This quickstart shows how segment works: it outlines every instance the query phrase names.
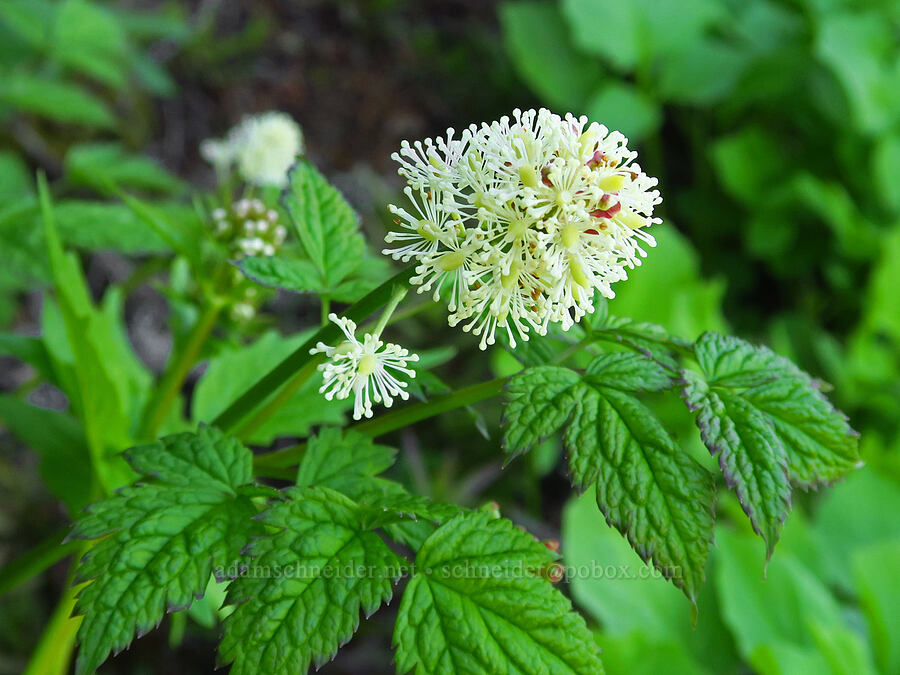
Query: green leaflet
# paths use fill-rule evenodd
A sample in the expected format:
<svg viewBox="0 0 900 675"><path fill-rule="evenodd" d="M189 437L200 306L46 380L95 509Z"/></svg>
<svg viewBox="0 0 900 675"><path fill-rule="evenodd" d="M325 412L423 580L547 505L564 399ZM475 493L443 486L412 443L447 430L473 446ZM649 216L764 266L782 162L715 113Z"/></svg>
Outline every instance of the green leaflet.
<svg viewBox="0 0 900 675"><path fill-rule="evenodd" d="M762 536L766 544L767 556L771 556L783 525L791 506L791 490L788 475L787 457L783 447L767 418L739 397L710 389L696 374L687 371L684 380L684 397L689 409L696 413L702 439L712 454L718 455L720 467L728 485L735 489L743 509L750 519L755 531Z"/></svg>
<svg viewBox="0 0 900 675"><path fill-rule="evenodd" d="M441 523L460 512L460 508L451 504L431 502L425 498L409 494L400 484L377 475L394 465L396 452L393 448L375 444L370 438L349 430L343 433L337 428L322 428L316 437L310 438L298 468L297 485L302 487L315 485L335 490L359 502L358 516L365 529L384 528L392 538L416 549L435 529L434 523Z"/></svg>
<svg viewBox="0 0 900 675"><path fill-rule="evenodd" d="M705 379L687 370L683 374L683 395L690 409L697 412L697 420L704 442L713 454L721 452L720 463L727 481L736 488L744 509L756 529L765 538L770 555L790 506L790 483L807 488L835 480L853 468L859 461L856 435L841 412L834 408L810 377L791 362L765 347L755 346L737 338L707 331L697 340L696 356Z"/></svg>
<svg viewBox="0 0 900 675"><path fill-rule="evenodd" d="M282 196L282 203L288 213L307 255L317 271L319 279L316 288L329 291L338 288L339 284L358 268L365 254L365 243L358 227L358 216L335 188L306 160L300 160L289 173L290 184Z"/></svg>
<svg viewBox="0 0 900 675"><path fill-rule="evenodd" d="M309 259L250 256L244 258L237 264L243 273L254 282L267 287L283 289L298 292L307 292L327 295L338 302L354 302L377 286L389 276L389 267L383 259L366 256L358 262L358 266L350 276L333 287L323 286L323 280L317 267Z"/></svg>
<svg viewBox="0 0 900 675"><path fill-rule="evenodd" d="M299 465L296 483L301 487L314 485L330 488L357 500L367 493L380 492L388 481L375 476L394 465L396 452L393 448L375 444L371 439L356 432L348 431L344 434L337 428L323 428L316 437L309 438L306 450Z"/></svg>
<svg viewBox="0 0 900 675"><path fill-rule="evenodd" d="M288 488L284 493L288 500L270 507L261 517L265 525L278 531L254 542L250 551L255 558L245 574L232 581L226 601L236 607L225 623L225 634L220 647L220 659L232 663L231 675L263 673L271 675L305 673L312 662L318 666L328 661L353 634L359 623L360 609L368 616L392 598L392 586L406 567L406 561L392 552L378 534L361 528L356 504L342 494L325 487Z"/></svg>
<svg viewBox="0 0 900 675"><path fill-rule="evenodd" d="M272 288L281 288L298 292L321 292L321 281L317 267L310 260L302 259L290 259L275 257L248 256L243 258L237 263L242 272L253 281L261 285Z"/></svg>
<svg viewBox="0 0 900 675"><path fill-rule="evenodd" d="M403 594L394 634L398 674L413 671L418 675L455 675L463 673L540 673L596 675L603 672L595 643L582 618L572 610L569 602L540 572L553 561L553 555L541 543L505 519L497 519L486 513L471 513L455 517L433 533L418 551L415 573Z"/></svg>
<svg viewBox="0 0 900 675"><path fill-rule="evenodd" d="M510 455L523 453L551 434L565 427L564 439L573 483L580 491L596 483L598 505L609 523L621 532L645 562L651 562L695 603L703 578L712 535L714 494L708 473L680 449L656 417L632 392L666 389L672 382L661 365L638 354L612 353L595 358L583 376L566 368L547 366L529 369L514 377L507 388L511 397L505 416L504 446Z"/></svg>
<svg viewBox="0 0 900 675"><path fill-rule="evenodd" d="M148 445L133 448L125 454L134 470L143 475L148 482L123 488L115 494L88 507L87 513L76 525L72 537L99 540L80 561L75 582L91 582L80 590L75 612L84 616L78 635L81 644L76 671L81 674L91 673L113 652L117 652L161 622L165 612L185 608L205 591L214 566L232 564L248 541L263 529L252 517L258 512L249 497L239 495L238 489L252 480L252 454L237 441L211 427L201 427L197 432L172 435Z"/></svg>
<svg viewBox="0 0 900 675"><path fill-rule="evenodd" d="M686 349L692 346L690 342L671 335L662 327L653 323L636 321L625 317L609 316L604 319L601 324L594 327L594 335L599 339L620 343L634 350L650 357L659 363L670 368L678 368L678 362L675 353L675 349Z"/></svg>

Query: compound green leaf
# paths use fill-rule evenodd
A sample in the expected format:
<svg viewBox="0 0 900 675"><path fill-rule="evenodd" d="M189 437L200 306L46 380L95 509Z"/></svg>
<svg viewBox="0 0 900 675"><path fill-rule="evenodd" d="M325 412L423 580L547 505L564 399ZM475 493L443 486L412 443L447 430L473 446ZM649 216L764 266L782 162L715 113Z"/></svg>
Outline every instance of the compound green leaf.
<svg viewBox="0 0 900 675"><path fill-rule="evenodd" d="M242 259L238 264L241 270L248 278L261 285L272 288L279 288L299 292L322 292L321 281L317 268L311 261L304 259L290 259L274 257L249 256Z"/></svg>
<svg viewBox="0 0 900 675"><path fill-rule="evenodd" d="M89 582L78 594L75 613L84 616L78 635L81 644L76 669L79 674L91 673L113 652L117 652L158 624L167 611L184 609L204 593L214 566L227 566L237 559L252 536L261 532L261 526L252 518L258 512L249 497L239 495L238 489L252 480L252 454L237 441L212 428L200 428L197 433L176 434L149 445L134 448L126 454L134 469L145 476L147 482L126 487L88 508L85 516L75 526L73 537L98 540L82 559L77 571L76 583Z"/></svg>
<svg viewBox="0 0 900 675"><path fill-rule="evenodd" d="M623 534L645 562L650 562L694 602L704 579L704 570L712 537L714 493L708 473L678 447L657 418L632 392L665 389L671 382L663 366L638 354L612 353L596 358L583 377L565 368L547 366L525 370L511 380L508 390L512 396L505 417L505 443L507 453L521 453L563 427L573 485L581 491L596 483L598 505L609 523Z"/></svg>
<svg viewBox="0 0 900 675"><path fill-rule="evenodd" d="M247 389L258 380L260 373L267 372L308 339L308 332L286 337L270 331L251 344L223 352L211 359L194 392L192 411L193 418L196 422L213 420ZM295 436L307 434L313 424L339 424L342 418L342 412L346 407L343 401L325 401L317 389L321 386L321 374L315 374L269 419L246 440L250 443L266 444L281 436Z"/></svg>

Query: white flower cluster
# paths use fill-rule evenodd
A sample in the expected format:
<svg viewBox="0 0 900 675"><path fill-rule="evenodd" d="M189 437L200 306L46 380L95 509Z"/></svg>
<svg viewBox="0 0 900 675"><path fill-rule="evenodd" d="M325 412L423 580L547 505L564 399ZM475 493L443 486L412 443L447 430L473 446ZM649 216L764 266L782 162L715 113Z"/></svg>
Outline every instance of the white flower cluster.
<svg viewBox="0 0 900 675"><path fill-rule="evenodd" d="M200 145L200 154L220 172L228 172L234 164L243 178L249 183L260 186L284 187L287 183L287 172L298 156L303 153L304 145L302 130L290 116L284 113L274 111L244 118L239 124L230 130L224 139L208 139Z"/></svg>
<svg viewBox="0 0 900 675"><path fill-rule="evenodd" d="M264 203L256 199L241 199L234 203L230 209L216 208L212 214L216 238L225 243L234 254L273 256L286 237L287 232L284 226L278 224L278 212L267 208Z"/></svg>
<svg viewBox="0 0 900 675"><path fill-rule="evenodd" d="M513 347L517 338L527 340L530 331L545 335L550 323L558 323L565 331L593 309L594 292L613 298L612 283L628 278L626 270L640 264L646 253L641 245L655 246L655 240L645 229L661 220L652 216L654 206L661 202L656 179L646 175L638 165L624 135L581 117L557 115L545 109L520 111L489 124L472 125L457 138L451 128L444 137L404 144L393 156L409 185L405 191L414 206L412 211L390 205L400 231L388 233L386 241L394 246L383 251L397 259L418 261L412 282L423 292L433 290L435 299L448 292L449 323L481 336L481 349L494 342L497 328L505 329Z"/></svg>
<svg viewBox="0 0 900 675"><path fill-rule="evenodd" d="M383 342L378 335L367 333L360 342L355 336L356 324L350 319L332 314L328 318L342 330L346 340L336 346L329 346L321 342L311 350L311 354L324 353L328 360L317 368L324 373L324 382L320 390L328 400L348 398L352 393L355 397L353 418L358 420L363 417L372 418L372 403L381 403L387 407L391 406L395 396L408 400L407 383L400 381L391 371L395 371L415 378L415 371L406 367L408 362L418 361L418 356L395 344Z"/></svg>

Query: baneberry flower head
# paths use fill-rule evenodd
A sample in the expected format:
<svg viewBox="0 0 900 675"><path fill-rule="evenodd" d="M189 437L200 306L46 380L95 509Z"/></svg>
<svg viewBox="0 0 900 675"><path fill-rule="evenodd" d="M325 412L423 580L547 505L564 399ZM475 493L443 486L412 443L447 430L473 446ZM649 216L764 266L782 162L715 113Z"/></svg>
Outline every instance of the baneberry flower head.
<svg viewBox="0 0 900 675"><path fill-rule="evenodd" d="M352 393L354 397L354 419L359 420L364 416L368 418L372 417L373 403L380 403L387 407L391 406L395 396L407 401L409 395L406 390L407 384L396 377L396 372L415 378L415 371L407 367L407 363L418 361L418 356L395 344L383 342L378 334L366 333L361 341L355 335L357 325L351 320L331 313L328 318L340 328L346 339L334 347L321 342L311 350L311 354L323 353L328 360L317 368L323 372L324 382L320 390L328 400L349 398Z"/></svg>
<svg viewBox="0 0 900 675"><path fill-rule="evenodd" d="M201 155L215 167L218 173L230 170L235 164L239 173L248 183L259 186L283 187L287 185L287 171L304 151L304 140L301 128L290 116L281 112L271 111L262 114L246 117L221 140L209 139L201 143Z"/></svg>
<svg viewBox="0 0 900 675"><path fill-rule="evenodd" d="M413 282L420 292L432 291L437 299L446 289L450 323L481 336L480 348L494 343L497 327L505 330L513 347L517 338L527 340L530 331L545 335L551 322L567 329L593 310L594 292L613 298L612 284L627 278L627 269L639 265L646 254L644 246L656 246L647 228L662 221L652 213L661 200L655 180L642 171L623 134L569 113L564 118L545 109L520 111L489 124L472 125L457 137L452 128L444 138L402 145L400 152L393 155L408 183L406 193L413 205L413 212L391 205L399 230L388 234L386 242L397 246L383 251L397 259L418 261Z"/></svg>

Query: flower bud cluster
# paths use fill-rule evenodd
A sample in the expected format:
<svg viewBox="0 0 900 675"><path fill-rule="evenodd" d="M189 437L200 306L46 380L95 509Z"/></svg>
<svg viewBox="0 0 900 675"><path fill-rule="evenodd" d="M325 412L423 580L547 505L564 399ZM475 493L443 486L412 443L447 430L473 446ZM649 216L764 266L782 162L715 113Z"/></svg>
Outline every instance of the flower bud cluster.
<svg viewBox="0 0 900 675"><path fill-rule="evenodd" d="M233 203L228 209L218 208L212 212L214 233L215 237L226 246L233 257L258 255L259 256L273 256L284 241L287 233L285 227L279 224L277 211L267 208L263 202L257 199L242 199Z"/></svg>

